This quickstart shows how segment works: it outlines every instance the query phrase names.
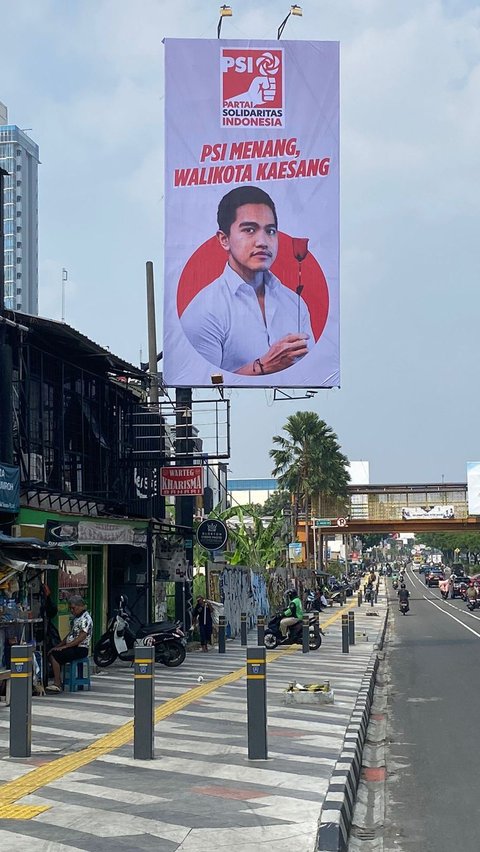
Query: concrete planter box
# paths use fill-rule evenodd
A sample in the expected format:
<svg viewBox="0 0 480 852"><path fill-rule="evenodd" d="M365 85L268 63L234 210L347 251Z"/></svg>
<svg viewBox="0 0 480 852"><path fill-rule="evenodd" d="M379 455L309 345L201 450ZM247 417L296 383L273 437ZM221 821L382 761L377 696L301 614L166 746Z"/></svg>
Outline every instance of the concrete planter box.
<svg viewBox="0 0 480 852"><path fill-rule="evenodd" d="M300 690L294 691L285 691L283 694L283 700L286 705L297 705L302 704L315 705L334 704L334 689L329 689L331 690L313 692Z"/></svg>

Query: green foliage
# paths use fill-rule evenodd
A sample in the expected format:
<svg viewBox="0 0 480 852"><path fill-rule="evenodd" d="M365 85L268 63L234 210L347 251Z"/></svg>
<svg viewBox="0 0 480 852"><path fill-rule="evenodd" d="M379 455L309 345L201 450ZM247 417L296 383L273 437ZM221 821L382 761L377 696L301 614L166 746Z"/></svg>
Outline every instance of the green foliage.
<svg viewBox="0 0 480 852"><path fill-rule="evenodd" d="M424 533L416 534L415 539L417 543L422 543L429 547L443 551L453 551L457 548L462 551L475 553L480 551L480 533L435 532L433 533Z"/></svg>
<svg viewBox="0 0 480 852"><path fill-rule="evenodd" d="M239 564L248 566L256 570L264 571L268 567L272 567L280 564L285 561L285 545L282 539L283 526L284 520L279 513L266 522L262 521L261 513L254 512L249 516L245 511L246 507L236 506L221 512L212 512L210 516L222 520L226 523L229 533L229 542L234 548L224 553L226 561L233 565Z"/></svg>
<svg viewBox="0 0 480 852"><path fill-rule="evenodd" d="M291 497L288 490L281 489L277 489L268 497L263 506L262 510L264 515L273 515L291 507Z"/></svg>
<svg viewBox="0 0 480 852"><path fill-rule="evenodd" d="M337 498L345 496L349 478L347 467L348 459L341 452L337 437L331 428L313 412L304 412L300 411L288 417L284 430L286 437L279 435L273 436L273 442L277 447L269 451L274 463L273 475L277 477L280 487L294 496L299 505L307 511L309 501L316 494Z"/></svg>
<svg viewBox="0 0 480 852"><path fill-rule="evenodd" d="M385 536L381 534L362 534L358 536L362 540L363 549L365 549L379 546L382 542Z"/></svg>

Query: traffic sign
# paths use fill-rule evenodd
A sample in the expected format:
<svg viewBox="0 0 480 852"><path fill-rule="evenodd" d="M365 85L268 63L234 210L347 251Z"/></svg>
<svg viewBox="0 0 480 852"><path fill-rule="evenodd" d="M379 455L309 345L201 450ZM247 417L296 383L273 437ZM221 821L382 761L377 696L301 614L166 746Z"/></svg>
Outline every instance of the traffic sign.
<svg viewBox="0 0 480 852"><path fill-rule="evenodd" d="M342 527L346 527L347 525L347 518L339 517L336 522L337 526Z"/></svg>
<svg viewBox="0 0 480 852"><path fill-rule="evenodd" d="M316 518L315 520L314 518L314 523L315 527L330 526L332 525L332 520L330 519L320 519Z"/></svg>

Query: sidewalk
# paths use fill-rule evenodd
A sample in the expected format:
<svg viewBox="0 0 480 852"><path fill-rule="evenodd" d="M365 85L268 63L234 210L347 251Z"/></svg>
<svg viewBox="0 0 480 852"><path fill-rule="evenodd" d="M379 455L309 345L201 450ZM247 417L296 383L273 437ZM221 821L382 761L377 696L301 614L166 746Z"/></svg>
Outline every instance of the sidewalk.
<svg viewBox="0 0 480 852"><path fill-rule="evenodd" d="M382 593L370 616L371 607L356 608L356 600L342 609L328 610L323 620L327 634L320 649L307 655L289 648L267 654L269 760L252 762L247 760L245 650L236 642L227 642L227 654L191 652L179 670L156 667L156 698L155 761L134 761L132 739L133 669L120 663L93 678L91 692L33 699L32 758L23 760L8 758L9 710L0 704L0 846L5 849L38 852L70 852L74 849L107 852L150 850L157 852L211 852L235 846L235 852L257 852L274 844L296 852L314 852L318 822L332 772L343 747L345 735L362 682L384 622L387 601ZM284 706L281 694L290 681L312 682L328 679L335 692L335 704L316 707ZM369 642L361 638L347 656L341 652L341 613L351 608L355 613L356 634L368 633ZM256 635L249 634L249 645L256 645Z"/></svg>

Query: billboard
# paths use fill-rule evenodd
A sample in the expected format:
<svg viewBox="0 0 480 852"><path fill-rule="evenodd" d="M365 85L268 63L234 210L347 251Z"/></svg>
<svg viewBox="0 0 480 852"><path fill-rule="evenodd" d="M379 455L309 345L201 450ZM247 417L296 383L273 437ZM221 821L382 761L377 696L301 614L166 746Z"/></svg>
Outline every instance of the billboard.
<svg viewBox="0 0 480 852"><path fill-rule="evenodd" d="M468 515L480 515L480 462L467 462L467 482L468 504Z"/></svg>
<svg viewBox="0 0 480 852"><path fill-rule="evenodd" d="M165 154L164 380L168 386L207 387L223 381L224 386L309 388L339 386L339 46L337 42L281 42L166 39Z"/></svg>

